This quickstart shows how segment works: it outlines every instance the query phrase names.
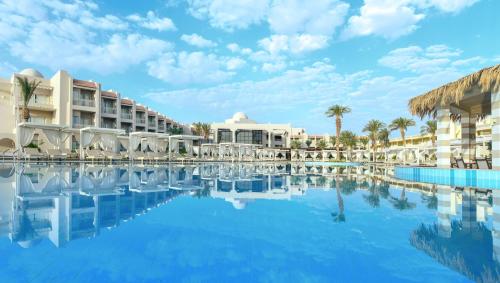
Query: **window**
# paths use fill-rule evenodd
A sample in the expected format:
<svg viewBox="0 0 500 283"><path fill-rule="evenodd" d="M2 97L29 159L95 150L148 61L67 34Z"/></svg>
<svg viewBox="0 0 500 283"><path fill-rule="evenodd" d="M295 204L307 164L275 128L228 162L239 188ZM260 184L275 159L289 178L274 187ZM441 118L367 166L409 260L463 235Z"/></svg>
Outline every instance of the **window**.
<svg viewBox="0 0 500 283"><path fill-rule="evenodd" d="M274 135L274 140L278 142L281 142L282 140L282 136L280 135L276 135L275 137Z"/></svg>
<svg viewBox="0 0 500 283"><path fill-rule="evenodd" d="M226 129L219 129L218 132L218 143L223 143L232 142L232 133L230 130Z"/></svg>
<svg viewBox="0 0 500 283"><path fill-rule="evenodd" d="M236 141L237 143L250 144L253 142L252 136L252 132L247 130L241 130L236 132Z"/></svg>
<svg viewBox="0 0 500 283"><path fill-rule="evenodd" d="M262 145L263 143L263 138L262 140L263 134L264 133L260 130L253 130L252 133L252 144L258 144Z"/></svg>

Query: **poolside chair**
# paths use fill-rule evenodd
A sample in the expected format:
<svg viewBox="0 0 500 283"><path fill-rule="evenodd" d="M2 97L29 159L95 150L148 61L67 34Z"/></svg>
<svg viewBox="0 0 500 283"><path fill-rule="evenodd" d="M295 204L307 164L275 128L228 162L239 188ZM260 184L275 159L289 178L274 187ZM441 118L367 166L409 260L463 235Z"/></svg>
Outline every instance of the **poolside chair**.
<svg viewBox="0 0 500 283"><path fill-rule="evenodd" d="M463 159L464 158L458 158L457 160L456 158L457 165L459 169L467 169L467 167Z"/></svg>
<svg viewBox="0 0 500 283"><path fill-rule="evenodd" d="M167 161L168 159L168 157L165 152L159 152L155 153L153 157L155 161Z"/></svg>
<svg viewBox="0 0 500 283"><path fill-rule="evenodd" d="M66 159L66 155L61 152L60 150L56 149L48 149L45 151L48 157L53 160L56 159L63 160L61 159Z"/></svg>
<svg viewBox="0 0 500 283"><path fill-rule="evenodd" d="M491 169L491 166L487 160L488 159L476 159L476 163L477 169L483 169L487 170Z"/></svg>
<svg viewBox="0 0 500 283"><path fill-rule="evenodd" d="M127 160L129 159L129 155L127 151L121 151L120 154L122 160Z"/></svg>
<svg viewBox="0 0 500 283"><path fill-rule="evenodd" d="M24 148L23 151L24 151L23 155L26 160L26 157L29 161L32 159L40 160L41 159L45 158L46 156L37 149L39 148Z"/></svg>
<svg viewBox="0 0 500 283"><path fill-rule="evenodd" d="M85 157L86 159L90 159L93 163L94 160L104 159L104 156L100 150L87 150L85 153Z"/></svg>
<svg viewBox="0 0 500 283"><path fill-rule="evenodd" d="M111 162L115 160L119 160L123 157L119 154L111 151L104 151L103 154L105 159L110 160Z"/></svg>
<svg viewBox="0 0 500 283"><path fill-rule="evenodd" d="M7 148L1 152L1 156L3 160L8 159L13 159L15 158L16 150L13 148Z"/></svg>

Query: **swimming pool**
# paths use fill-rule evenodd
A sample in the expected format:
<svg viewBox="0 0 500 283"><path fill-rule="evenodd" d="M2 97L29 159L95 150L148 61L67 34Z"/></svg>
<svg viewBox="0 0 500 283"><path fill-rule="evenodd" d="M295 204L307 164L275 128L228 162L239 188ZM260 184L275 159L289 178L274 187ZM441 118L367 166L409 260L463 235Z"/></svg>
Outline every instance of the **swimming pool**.
<svg viewBox="0 0 500 283"><path fill-rule="evenodd" d="M352 168L335 171L321 170L322 174L303 174L291 164L221 164L186 165L171 165L163 166L64 166L16 167L0 175L0 277L4 282L334 282L443 282L498 281L500 264L500 224L493 219L500 217L500 196L497 190L487 193L409 182L403 185L372 166L363 170Z"/></svg>

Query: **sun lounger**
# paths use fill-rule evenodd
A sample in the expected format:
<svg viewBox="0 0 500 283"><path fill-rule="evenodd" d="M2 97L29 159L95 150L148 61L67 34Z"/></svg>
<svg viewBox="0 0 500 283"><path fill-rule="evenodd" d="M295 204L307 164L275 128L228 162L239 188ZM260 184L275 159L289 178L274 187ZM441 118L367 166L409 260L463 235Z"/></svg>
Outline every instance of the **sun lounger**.
<svg viewBox="0 0 500 283"><path fill-rule="evenodd" d="M112 161L115 160L119 160L123 157L119 154L114 152L108 151L104 151L103 154L105 159Z"/></svg>
<svg viewBox="0 0 500 283"><path fill-rule="evenodd" d="M167 161L168 159L168 157L166 153L164 152L158 152L154 154L153 157L155 161Z"/></svg>
<svg viewBox="0 0 500 283"><path fill-rule="evenodd" d="M97 150L87 150L85 153L86 160L87 159L89 159L93 161L96 160L103 159L105 158L102 152L103 151Z"/></svg>
<svg viewBox="0 0 500 283"><path fill-rule="evenodd" d="M60 150L56 149L47 149L46 152L47 156L51 159L53 160L56 159L66 159L66 155L61 152Z"/></svg>
<svg viewBox="0 0 500 283"><path fill-rule="evenodd" d="M121 151L120 154L122 160L127 160L129 159L129 155L127 151Z"/></svg>
<svg viewBox="0 0 500 283"><path fill-rule="evenodd" d="M457 166L460 169L467 169L467 167L463 159L461 158L457 159L456 158Z"/></svg>
<svg viewBox="0 0 500 283"><path fill-rule="evenodd" d="M37 149L39 148L24 148L24 153L23 155L26 160L26 158L29 160L33 159L37 159L37 160L45 158L46 156Z"/></svg>
<svg viewBox="0 0 500 283"><path fill-rule="evenodd" d="M16 155L16 150L12 148L8 148L8 149L3 150L1 154L3 160L4 159L14 159L14 158Z"/></svg>

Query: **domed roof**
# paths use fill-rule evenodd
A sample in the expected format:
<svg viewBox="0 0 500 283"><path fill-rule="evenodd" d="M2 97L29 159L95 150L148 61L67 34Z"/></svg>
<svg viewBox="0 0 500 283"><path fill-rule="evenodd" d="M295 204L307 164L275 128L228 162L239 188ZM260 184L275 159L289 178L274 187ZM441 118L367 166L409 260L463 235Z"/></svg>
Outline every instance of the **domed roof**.
<svg viewBox="0 0 500 283"><path fill-rule="evenodd" d="M248 116L244 113L242 112L238 112L234 114L232 118L234 119L232 120L238 121L243 120L247 120L248 118Z"/></svg>
<svg viewBox="0 0 500 283"><path fill-rule="evenodd" d="M19 74L27 76L42 78L44 78L44 76L38 71L32 68L28 68L23 70L19 73Z"/></svg>

